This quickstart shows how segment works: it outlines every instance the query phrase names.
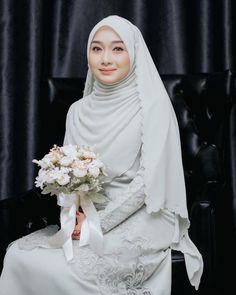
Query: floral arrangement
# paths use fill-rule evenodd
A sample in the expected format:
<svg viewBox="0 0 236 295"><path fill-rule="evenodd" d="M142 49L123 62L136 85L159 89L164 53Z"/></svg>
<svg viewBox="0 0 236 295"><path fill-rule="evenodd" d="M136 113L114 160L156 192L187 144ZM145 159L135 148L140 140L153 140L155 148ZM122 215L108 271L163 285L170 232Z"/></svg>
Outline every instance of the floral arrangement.
<svg viewBox="0 0 236 295"><path fill-rule="evenodd" d="M71 235L74 229L76 217L76 211L80 206L86 217L82 225L79 247L90 244L94 251L101 255L103 250L103 235L98 215L94 203L105 203L106 197L98 191L102 190L103 178L107 176L103 162L99 159L99 155L94 152L91 147L75 145L66 145L61 147L54 145L46 155L40 160L33 160L40 168L35 183L36 187L40 187L43 194L57 195L57 203L61 208L60 218L61 224L61 229L48 239L48 244L51 247L62 247L64 251L67 261L73 260L73 247Z"/></svg>
<svg viewBox="0 0 236 295"><path fill-rule="evenodd" d="M68 194L78 192L83 192L87 194L93 202L104 202L104 196L98 193L102 188L103 179L106 175L105 166L99 158L99 155L94 152L91 147L75 145L66 145L61 147L54 145L46 155L40 160L33 159L33 163L37 164L41 167L36 178L35 185L42 189L42 194L58 195L61 193Z"/></svg>

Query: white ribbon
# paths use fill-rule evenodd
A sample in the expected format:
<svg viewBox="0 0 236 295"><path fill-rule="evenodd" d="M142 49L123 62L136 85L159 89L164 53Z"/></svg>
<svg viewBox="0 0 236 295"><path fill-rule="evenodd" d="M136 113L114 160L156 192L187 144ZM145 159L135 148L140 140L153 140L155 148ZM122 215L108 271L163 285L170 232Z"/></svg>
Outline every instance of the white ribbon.
<svg viewBox="0 0 236 295"><path fill-rule="evenodd" d="M61 228L57 233L49 238L48 242L50 246L54 248L58 248L62 247L67 261L73 260L73 253L72 234L74 230L76 222L76 213L79 203L86 217L82 224L81 231L79 247L89 244L94 251L99 255L102 255L103 251L103 236L98 215L95 207L92 201L87 197L85 193L78 192L69 194L59 193L57 203L61 208L60 218Z"/></svg>
<svg viewBox="0 0 236 295"><path fill-rule="evenodd" d="M82 224L81 231L79 247L89 244L93 251L99 255L103 255L103 234L100 225L100 221L95 207L93 203L89 197L90 196L86 197L86 194L81 194L80 197L80 203L81 207L87 218L86 218Z"/></svg>

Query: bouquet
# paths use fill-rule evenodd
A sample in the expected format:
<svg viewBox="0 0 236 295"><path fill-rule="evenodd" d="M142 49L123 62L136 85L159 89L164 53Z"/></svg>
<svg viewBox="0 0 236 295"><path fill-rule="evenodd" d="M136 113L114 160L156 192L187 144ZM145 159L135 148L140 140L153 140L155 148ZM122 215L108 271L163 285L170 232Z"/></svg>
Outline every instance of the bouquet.
<svg viewBox="0 0 236 295"><path fill-rule="evenodd" d="M41 167L36 178L35 184L42 189L42 194L58 195L59 193L63 193L67 194L75 192L86 192L89 197L95 202L101 202L104 200L104 196L98 193L102 188L102 180L103 176L107 176L104 165L96 154L92 151L90 147L81 147L77 145L68 145L60 147L54 145L50 152L44 156L40 161L35 159L32 161Z"/></svg>
<svg viewBox="0 0 236 295"><path fill-rule="evenodd" d="M100 227L99 218L95 207L93 203L102 203L106 200L104 195L98 192L102 191L103 178L107 176L104 163L100 160L99 155L94 152L92 148L88 146L70 145L66 145L61 147L54 145L46 155L40 160L33 160L40 168L34 184L42 189L42 194L56 195L58 199L57 203L61 206L61 217L60 215L61 229L55 235L51 237L49 242L52 247L63 247L67 261L73 258L72 240L71 235L74 229L76 217L76 212L80 206L86 216L81 229L80 247L89 243L93 249L101 255L102 249L102 232Z"/></svg>

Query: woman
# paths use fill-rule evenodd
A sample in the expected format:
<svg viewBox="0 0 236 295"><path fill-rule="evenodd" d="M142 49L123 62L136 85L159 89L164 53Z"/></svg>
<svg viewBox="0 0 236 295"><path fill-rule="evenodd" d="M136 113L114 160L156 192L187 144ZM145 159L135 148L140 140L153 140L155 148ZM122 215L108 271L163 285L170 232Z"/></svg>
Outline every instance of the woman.
<svg viewBox="0 0 236 295"><path fill-rule="evenodd" d="M104 247L102 256L97 255L88 244L79 248L81 227L87 217L82 213L77 217L78 223L73 234L74 263L67 263L61 249L43 249L39 247L56 229L51 227L38 231L15 242L8 249L0 282L0 294L22 295L45 294L84 294L138 294L171 295L171 250L175 249L184 253L188 276L192 285L198 290L203 268L202 257L188 235L189 222L186 204L186 195L182 163L179 130L173 107L139 29L127 20L118 16L108 16L101 21L92 29L88 40L87 53L89 66L83 98L71 105L67 117L64 144L82 144L95 146L107 168L107 172L110 178L104 185L104 192L107 197L107 203L96 207L104 237Z"/></svg>

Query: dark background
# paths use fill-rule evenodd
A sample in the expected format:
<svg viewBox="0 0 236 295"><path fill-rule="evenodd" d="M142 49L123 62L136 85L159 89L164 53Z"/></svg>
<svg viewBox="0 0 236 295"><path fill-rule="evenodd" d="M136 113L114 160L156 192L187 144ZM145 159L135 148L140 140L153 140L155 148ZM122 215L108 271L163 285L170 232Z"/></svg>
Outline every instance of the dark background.
<svg viewBox="0 0 236 295"><path fill-rule="evenodd" d="M204 72L209 73L229 69L236 70L236 27L235 0L100 0L0 0L0 7L0 118L0 200L15 196L33 187L36 174L36 165L31 163L33 158L39 158L47 152L49 147L45 142L46 130L42 123L49 101L43 90L43 83L49 76L56 77L85 77L87 69L86 48L88 35L93 26L104 17L111 14L115 14L125 17L138 26L142 32L160 74L180 74Z"/></svg>
<svg viewBox="0 0 236 295"><path fill-rule="evenodd" d="M117 14L130 20L141 30L158 70L161 75L186 75L222 73L227 70L236 71L236 0L54 0L0 0L0 158L0 204L4 204L5 199L19 198L27 191L34 187L34 180L38 170L32 159L39 159L47 152L54 140L63 128L65 118L61 116L61 110L57 111L56 105L51 99L54 95L48 95L48 90L51 82L61 78L74 78L78 84L78 77L83 84L87 70L86 49L89 32L98 21L111 14ZM230 151L227 156L230 164L227 173L230 184L231 202L226 206L231 206L235 214L230 222L236 224L236 113L235 107L231 113L229 120L229 133ZM225 252L233 250L231 236L223 242ZM67 101L61 101L60 106L68 107L73 98L69 97ZM236 81L234 85L225 83L226 87L236 89ZM222 104L216 100L213 109ZM201 78L196 93L201 90ZM222 230L224 230L225 221L222 217ZM231 253L227 253L226 257L230 258ZM232 89L226 89L228 94ZM221 274L226 270L221 269ZM77 86L82 89L83 85Z"/></svg>

